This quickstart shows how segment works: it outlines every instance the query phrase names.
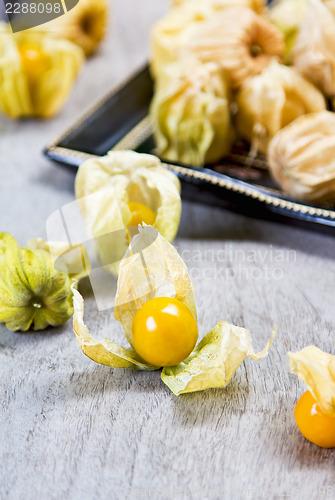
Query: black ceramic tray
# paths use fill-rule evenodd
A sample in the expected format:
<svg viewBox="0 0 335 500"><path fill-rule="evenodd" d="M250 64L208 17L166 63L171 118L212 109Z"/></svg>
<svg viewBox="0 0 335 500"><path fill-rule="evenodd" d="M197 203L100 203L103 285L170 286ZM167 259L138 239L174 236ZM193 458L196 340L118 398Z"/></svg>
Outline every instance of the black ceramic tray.
<svg viewBox="0 0 335 500"><path fill-rule="evenodd" d="M200 168L178 164L164 163L167 167L176 173L182 182L182 194L184 198L207 204L221 206L249 216L297 225L320 231L325 231L335 235L335 207L320 207L297 202L287 197L274 183L269 175L264 157L249 158L247 145L237 144L231 154L219 163ZM148 112L153 90L153 84L147 66L124 84L111 92L90 109L68 130L60 137L45 148L44 152L47 157L69 167L76 169L82 162L91 157L104 155L110 150L132 149L139 152L155 153L155 146Z"/></svg>

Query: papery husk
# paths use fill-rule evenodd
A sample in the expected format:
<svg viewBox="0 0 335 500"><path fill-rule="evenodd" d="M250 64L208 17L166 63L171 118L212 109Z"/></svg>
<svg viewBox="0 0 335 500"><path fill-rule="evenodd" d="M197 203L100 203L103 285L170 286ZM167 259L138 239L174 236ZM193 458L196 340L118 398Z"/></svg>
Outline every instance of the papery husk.
<svg viewBox="0 0 335 500"><path fill-rule="evenodd" d="M179 300L189 308L195 319L197 318L193 287L186 265L174 247L154 228L150 226L139 227L139 234L134 237L120 266L114 312L115 319L121 322L128 341L132 347L132 324L137 311L148 301L156 297L170 297Z"/></svg>
<svg viewBox="0 0 335 500"><path fill-rule="evenodd" d="M268 162L270 170L274 178L286 193L295 199L310 202L320 203L335 200L335 113L325 111L301 116L275 135L268 148Z"/></svg>
<svg viewBox="0 0 335 500"><path fill-rule="evenodd" d="M132 347L132 325L135 314L148 300L160 296L176 298L185 304L190 310L196 319L196 309L192 283L185 264L174 247L151 226L139 227L139 234L134 237L125 256L120 265L114 315L116 320L120 321L124 329L127 340ZM74 299L74 329L80 346L84 353L95 362L112 367L146 370L155 370L159 367L144 362L133 349L126 349L118 345L109 339L98 341L92 337L83 321L84 305L82 296L73 287Z"/></svg>
<svg viewBox="0 0 335 500"><path fill-rule="evenodd" d="M309 346L296 353L289 352L288 354L290 361L291 372L298 376L298 378L304 381L316 400L322 412L335 418L335 356L322 351L314 346Z"/></svg>
<svg viewBox="0 0 335 500"><path fill-rule="evenodd" d="M238 92L236 99L238 106L236 117L236 123L238 132L251 143L253 151L258 151L266 153L269 142L278 131L300 116L309 113L322 111L326 109L326 102L321 92L312 84L303 77L293 68L285 66L274 60L260 74L246 80Z"/></svg>
<svg viewBox="0 0 335 500"><path fill-rule="evenodd" d="M97 363L111 367L118 368L126 368L142 370L156 370L159 368L149 364L140 358L134 350L125 348L119 345L107 338L102 341L99 341L93 338L83 320L84 310L84 302L80 293L72 286L73 294L74 309L73 322L73 327L80 347L85 355Z"/></svg>
<svg viewBox="0 0 335 500"><path fill-rule="evenodd" d="M128 247L129 237L127 227L131 219L131 213L127 204L129 201L142 203L151 209L156 215L154 226L168 241L172 241L177 233L181 212L180 183L177 177L162 166L159 159L155 156L128 151L111 151L106 156L88 160L81 165L78 171L75 182L75 192L89 237L94 239L99 260L102 266L106 266L113 274L117 276L119 264Z"/></svg>
<svg viewBox="0 0 335 500"><path fill-rule="evenodd" d="M199 166L219 160L230 150L233 136L230 117L229 88L223 71L214 63L202 64L195 59L183 59L176 63L167 65L156 82L156 88L150 111L158 154L163 158L170 161Z"/></svg>
<svg viewBox="0 0 335 500"><path fill-rule="evenodd" d="M54 267L50 254L43 250L30 250L26 248L19 247L14 238L8 233L0 233L0 322L4 322L9 330L14 331L41 330L50 325L54 326L62 324L69 319L73 312L71 285L71 281L68 274L57 271Z"/></svg>
<svg viewBox="0 0 335 500"><path fill-rule="evenodd" d="M240 365L248 356L257 361L261 359L267 355L276 333L274 329L273 334L262 351L256 354L254 352L251 341L251 336L248 330L230 324L226 322L220 322L217 326L206 335L186 360L178 365L173 367L164 367L162 373L161 377L163 381L171 390L176 395L204 390L210 388L222 388L227 386L235 372Z"/></svg>
<svg viewBox="0 0 335 500"><path fill-rule="evenodd" d="M105 37L108 19L108 8L106 0L81 0L70 10L66 14L55 19L38 27L39 31L43 30L54 37L62 39L66 39L74 43L82 48L87 56L91 56L95 53L101 42Z"/></svg>
<svg viewBox="0 0 335 500"><path fill-rule="evenodd" d="M280 0L271 2L270 7L267 14L270 21L283 33L285 41L285 63L290 64L292 63L292 51L294 47L299 30L300 25L303 20L307 10L309 0Z"/></svg>
<svg viewBox="0 0 335 500"><path fill-rule="evenodd" d="M152 75L156 78L161 74L166 65L176 61L180 58L180 54L184 47L187 41L203 22L214 16L216 12L210 4L206 2L187 2L186 4L170 11L154 25L151 34L151 48L150 67Z"/></svg>
<svg viewBox="0 0 335 500"><path fill-rule="evenodd" d="M246 78L261 73L274 56L282 60L284 53L284 39L282 33L268 21L250 9L241 7L228 9L219 13L214 17L203 23L184 45L183 55L194 54L203 62L215 62L227 73L234 88L238 88Z"/></svg>
<svg viewBox="0 0 335 500"><path fill-rule="evenodd" d="M293 52L293 62L299 71L319 87L324 94L330 97L335 95L335 19L330 13L326 6L319 0L310 0L308 6L306 15L300 26L300 30L295 45Z"/></svg>
<svg viewBox="0 0 335 500"><path fill-rule="evenodd" d="M43 238L32 238L27 243L27 248L31 250L43 250L49 253L52 259L55 269L68 274L71 279L75 279L77 282L90 274L91 268L91 263L86 249L83 244L61 242L47 241Z"/></svg>
<svg viewBox="0 0 335 500"><path fill-rule="evenodd" d="M29 117L37 117L48 118L54 115L60 110L70 91L76 76L83 62L83 53L79 47L65 40L56 40L34 31L25 31L13 35L5 23L0 23L0 33L1 37L0 50L0 112L12 118ZM17 44L26 44L35 46L47 57L49 68L42 73L37 85L31 89L23 66Z"/></svg>
<svg viewBox="0 0 335 500"><path fill-rule="evenodd" d="M266 5L266 0L172 0L172 6L177 7L187 4L195 4L199 3L210 4L214 9L218 11L229 8L234 7L240 7L240 6L249 8L260 14L264 13Z"/></svg>
<svg viewBox="0 0 335 500"><path fill-rule="evenodd" d="M335 15L335 0L323 0L324 5L325 5L332 14L334 17Z"/></svg>

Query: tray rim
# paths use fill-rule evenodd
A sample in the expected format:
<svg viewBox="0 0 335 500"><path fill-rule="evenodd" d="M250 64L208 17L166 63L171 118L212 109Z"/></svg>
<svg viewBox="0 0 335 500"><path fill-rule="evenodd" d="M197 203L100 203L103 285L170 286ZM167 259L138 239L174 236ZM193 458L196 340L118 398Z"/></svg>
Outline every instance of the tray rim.
<svg viewBox="0 0 335 500"><path fill-rule="evenodd" d="M322 217L324 221L335 221L335 210L306 204L282 198L275 192L271 193L271 189L262 186L252 185L244 181L216 172L205 167L198 168L161 162L165 167L177 174L181 175L183 179L190 178L232 191L253 199L272 207L286 210L297 214L308 215L312 217ZM75 120L73 124L46 145L43 151L48 158L60 162L67 163L66 158L72 158L75 162L72 166L79 166L84 160L99 158L99 156L68 148L59 146L60 142L78 128L106 102L112 98L136 77L148 69L149 65L145 64L134 70L124 79L115 85L99 98ZM148 115L134 126L111 150L134 149L152 134L152 129L149 116Z"/></svg>

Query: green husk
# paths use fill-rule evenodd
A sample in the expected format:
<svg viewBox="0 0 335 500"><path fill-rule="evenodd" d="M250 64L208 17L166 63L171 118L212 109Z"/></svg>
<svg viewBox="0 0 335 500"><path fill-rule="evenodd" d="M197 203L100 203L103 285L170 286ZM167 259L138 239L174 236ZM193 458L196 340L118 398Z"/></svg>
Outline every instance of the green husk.
<svg viewBox="0 0 335 500"><path fill-rule="evenodd" d="M0 322L4 322L9 330L16 331L26 331L30 329L39 330L45 329L49 325L55 326L63 323L68 320L73 313L71 282L68 274L57 271L54 267L52 259L49 253L43 250L31 250L20 247L12 236L8 233L0 233Z"/></svg>

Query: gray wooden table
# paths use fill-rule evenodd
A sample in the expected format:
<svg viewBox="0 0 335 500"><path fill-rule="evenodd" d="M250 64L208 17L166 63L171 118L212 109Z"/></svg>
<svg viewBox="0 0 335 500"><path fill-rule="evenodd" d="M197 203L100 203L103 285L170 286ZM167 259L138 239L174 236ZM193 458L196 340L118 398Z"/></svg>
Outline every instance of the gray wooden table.
<svg viewBox="0 0 335 500"><path fill-rule="evenodd" d="M0 498L13 500L158 498L165 499L202 499L335 498L335 450L322 450L307 442L297 430L293 414L294 404L304 388L289 371L287 352L312 344L333 353L335 324L334 289L335 268L334 255L335 239L271 223L253 220L218 209L184 203L181 224L176 244L188 265L195 285L201 335L206 333L220 320L227 320L252 330L256 350L262 348L274 325L278 327L278 335L268 357L258 363L248 359L243 363L226 389L213 390L176 397L160 382L160 373L141 373L112 369L95 364L83 355L77 344L70 321L62 327L39 333L13 334L1 325L0 342L1 419L0 428ZM98 97L146 60L148 53L148 35L151 24L164 12L167 2L160 0L115 0L109 34L99 54L86 64L66 107L53 121L0 122L1 201L0 230L10 231L23 245L29 237L44 236L46 219L54 211L73 200L73 174L50 163L40 154L43 146L72 122L92 100L92 96ZM87 282L83 289L86 301L85 319L94 334L118 339L121 331L114 323L111 311L98 312L92 292Z"/></svg>

